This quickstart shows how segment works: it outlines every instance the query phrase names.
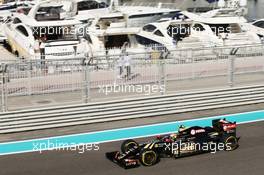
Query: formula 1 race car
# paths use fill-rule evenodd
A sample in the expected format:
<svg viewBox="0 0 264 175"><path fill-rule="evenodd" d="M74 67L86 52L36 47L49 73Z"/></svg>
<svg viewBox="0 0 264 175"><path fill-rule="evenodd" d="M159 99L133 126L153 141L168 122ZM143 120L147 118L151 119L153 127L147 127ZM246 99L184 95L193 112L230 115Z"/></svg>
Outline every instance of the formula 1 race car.
<svg viewBox="0 0 264 175"><path fill-rule="evenodd" d="M121 153L118 151L110 152L106 153L106 157L113 162L117 164L126 169L131 168L137 167L141 164L145 166L150 166L154 165L159 162L160 158L171 157L177 158L187 156L203 153L210 152L214 153L221 150L232 151L236 149L239 146L238 141L239 139L236 135L236 122L230 122L223 119L212 120L212 127L203 127L195 126L187 128L183 126L179 126L179 132L168 135L162 136L155 136L157 137L149 142L139 143L131 139L124 141L121 146Z"/></svg>

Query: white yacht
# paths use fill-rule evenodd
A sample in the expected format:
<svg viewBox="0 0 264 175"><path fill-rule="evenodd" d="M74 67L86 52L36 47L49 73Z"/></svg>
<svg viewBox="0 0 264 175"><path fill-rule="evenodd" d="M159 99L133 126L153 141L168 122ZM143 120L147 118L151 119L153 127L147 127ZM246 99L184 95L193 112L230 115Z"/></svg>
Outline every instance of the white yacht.
<svg viewBox="0 0 264 175"><path fill-rule="evenodd" d="M145 24L161 19L164 15L168 15L173 16L177 13L181 11L177 9L162 8L159 6L155 7L139 6L134 6L118 5L120 4L116 1L118 0L111 0L111 2L109 6L104 3L98 3L98 0L93 3L97 4L95 6L83 5L84 4L91 3L94 1L82 0L75 0L76 3L77 1L77 8L73 9L77 10L75 18L85 23L90 20L93 19L101 18L112 20L122 20L126 22L126 24L125 22L126 27L141 27Z"/></svg>
<svg viewBox="0 0 264 175"><path fill-rule="evenodd" d="M0 5L0 22L4 22L4 21L7 17L13 15L11 14L19 11L23 9L23 10L28 12L29 10L35 3L33 0L16 0L12 1L9 1L5 3Z"/></svg>
<svg viewBox="0 0 264 175"><path fill-rule="evenodd" d="M255 35L258 34L256 30L246 30L247 22L244 16L247 14L247 0L218 0L218 8L214 10L209 11L205 13L197 14L186 12L181 12L188 18L200 23L208 25L216 35L224 41L223 44L226 45L247 45L258 44L262 41Z"/></svg>
<svg viewBox="0 0 264 175"><path fill-rule="evenodd" d="M12 13L20 12L21 13L25 13L25 14L29 12L30 8L34 5L35 2L32 0L13 0L11 1L7 1L0 5L0 42L4 42L6 39L6 37L3 31L3 23L8 22L8 17L12 15Z"/></svg>
<svg viewBox="0 0 264 175"><path fill-rule="evenodd" d="M11 47L13 53L21 58L38 59L38 58L45 59L55 59L64 58L83 57L89 50L87 41L79 39L73 30L74 30L74 27L80 23L78 20L70 19L63 19L60 12L61 5L58 4L51 1L47 1L36 4L27 15L19 13L14 14L12 20L8 23L4 24L4 31L7 37L7 41Z"/></svg>
<svg viewBox="0 0 264 175"><path fill-rule="evenodd" d="M146 51L146 47L144 45L138 44L136 36L140 31L141 25L150 22L158 20L164 17L164 15L169 16L173 16L180 11L176 9L165 9L157 7L128 6L119 6L116 1L112 1L109 7L102 14L98 15L86 15L90 18L86 19L85 14L90 14L90 10L88 9L82 13L82 19L78 11L78 15L73 18L78 19L84 23L79 29L87 32L81 36L85 35L85 37L89 43L90 47L93 52L93 55L97 54L102 55L113 55L120 54L124 45L126 45L126 51L130 53L142 53Z"/></svg>
<svg viewBox="0 0 264 175"><path fill-rule="evenodd" d="M168 21L164 21L152 23L145 25L142 29L136 36L137 41L139 44L155 48L164 48L170 51L174 50L178 48L194 48L207 47L220 46L221 44L217 36L215 36L209 26L200 24L195 22L191 20L170 20ZM204 29L201 31L199 31L198 27Z"/></svg>
<svg viewBox="0 0 264 175"><path fill-rule="evenodd" d="M143 27L141 32L137 35L137 39L140 44L147 45L160 45L161 47L165 47L169 50L172 50L176 48L188 48L205 47L224 46L247 45L257 44L262 43L255 31L245 31L242 26L248 21L243 17L244 11L236 8L229 8L220 8L206 12L206 13L197 14L185 11L178 13L173 19L169 18L163 18L157 22L148 24Z"/></svg>
<svg viewBox="0 0 264 175"><path fill-rule="evenodd" d="M225 46L230 45L246 45L257 44L261 43L261 41L255 32L251 31L246 31L243 29L243 25L248 21L242 16L238 16L234 14L232 10L224 9L216 9L218 10L213 10L206 13L200 14L200 15L188 12L182 12L183 14L196 23L200 25L200 28L198 25L199 31L203 30L202 27L205 28L208 26L210 27L214 34L218 39L214 38L213 42L219 43L218 42L217 40L224 41L221 45Z"/></svg>
<svg viewBox="0 0 264 175"><path fill-rule="evenodd" d="M146 55L142 54L144 55L140 55L137 53L144 53L146 52L146 48L142 45L138 44L137 40L136 39L136 34L138 34L140 30L140 28L134 27L123 27L117 26L113 25L115 26L110 26L105 28L101 27L100 29L96 28L89 28L88 32L86 32L82 34L80 34L80 37L83 37L88 41L90 50L91 50L90 54L92 54L89 56L98 56L104 58L110 56L116 56L122 54L124 51L131 54L132 55L136 55L137 57L142 56L142 58Z"/></svg>

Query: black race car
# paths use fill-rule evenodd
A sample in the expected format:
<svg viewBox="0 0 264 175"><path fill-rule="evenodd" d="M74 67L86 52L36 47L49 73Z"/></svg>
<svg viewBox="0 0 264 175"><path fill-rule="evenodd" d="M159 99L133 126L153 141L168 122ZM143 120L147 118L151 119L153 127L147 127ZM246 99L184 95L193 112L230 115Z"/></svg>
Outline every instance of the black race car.
<svg viewBox="0 0 264 175"><path fill-rule="evenodd" d="M178 132L173 134L162 136L158 136L154 139L148 142L140 143L130 139L123 142L121 146L121 154L119 151L111 152L106 153L106 157L110 160L116 163L125 169L137 167L141 164L145 166L151 166L157 163L161 158L166 157L172 157L176 158L198 154L207 152L211 152L215 153L216 151L223 150L230 151L234 150L239 146L238 143L239 138L236 135L236 128L237 124L223 119L212 120L212 127L203 127L195 126L188 128L181 126L180 127Z"/></svg>

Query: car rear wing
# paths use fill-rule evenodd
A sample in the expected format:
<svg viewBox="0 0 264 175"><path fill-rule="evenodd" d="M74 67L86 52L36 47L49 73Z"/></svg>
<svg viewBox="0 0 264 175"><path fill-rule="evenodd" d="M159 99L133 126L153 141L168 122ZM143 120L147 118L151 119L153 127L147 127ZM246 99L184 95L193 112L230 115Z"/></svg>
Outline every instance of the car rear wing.
<svg viewBox="0 0 264 175"><path fill-rule="evenodd" d="M236 130L236 126L237 126L236 122L232 122L228 121L225 119L215 119L217 120L213 120L212 123L213 128L217 129L216 130L224 131L228 132L226 131L232 131L230 130L234 131Z"/></svg>

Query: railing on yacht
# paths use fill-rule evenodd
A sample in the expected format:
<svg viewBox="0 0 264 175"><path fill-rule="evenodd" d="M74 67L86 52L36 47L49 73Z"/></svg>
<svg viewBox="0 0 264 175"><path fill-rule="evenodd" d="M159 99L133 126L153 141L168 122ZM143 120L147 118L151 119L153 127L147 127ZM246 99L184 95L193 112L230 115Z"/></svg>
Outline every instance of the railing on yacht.
<svg viewBox="0 0 264 175"><path fill-rule="evenodd" d="M158 3L152 2L128 2L121 5L123 6L137 6L152 7L162 8L173 9L181 9L181 8L183 5L184 1L180 2L182 3L164 3L158 2L160 3L156 2Z"/></svg>
<svg viewBox="0 0 264 175"><path fill-rule="evenodd" d="M185 61L193 57L195 59L199 57L199 60L207 60L209 56L211 60L222 56L223 58L234 53L231 53L235 50L234 56L237 57L264 56L264 44L244 45L215 46L208 41L207 46L202 45L198 47L179 48L175 45L169 45L151 44L149 45L136 47L132 46L127 46L125 49L121 47L116 47L108 48L104 50L100 51L94 51L91 53L87 53L86 58L84 55L80 56L81 55L75 56L74 52L56 53L48 54L44 55L39 53L31 56L31 58L22 58L25 60L33 59L34 60L42 59L43 60L74 60L90 58L94 60L98 60L106 62L110 60L111 62L119 58L122 54L126 53L131 56L132 59L137 60L143 60L147 59L151 56L152 59L160 59L161 54L167 53L166 58L172 60L178 60ZM6 60L7 63L12 62L16 62L20 60Z"/></svg>

